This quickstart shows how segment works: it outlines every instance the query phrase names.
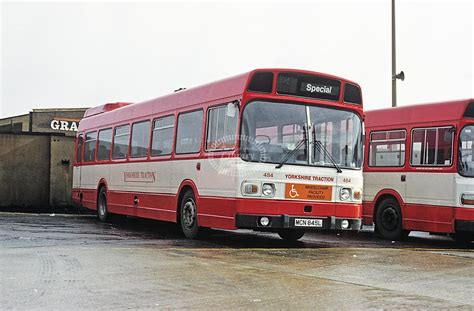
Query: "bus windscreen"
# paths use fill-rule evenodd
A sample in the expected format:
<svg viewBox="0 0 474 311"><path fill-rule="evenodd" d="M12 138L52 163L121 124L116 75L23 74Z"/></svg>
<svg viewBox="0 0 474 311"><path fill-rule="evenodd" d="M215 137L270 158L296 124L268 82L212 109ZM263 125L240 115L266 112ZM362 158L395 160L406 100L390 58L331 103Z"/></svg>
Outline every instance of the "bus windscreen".
<svg viewBox="0 0 474 311"><path fill-rule="evenodd" d="M314 98L335 101L339 100L340 94L341 82L337 80L320 77L290 73L282 73L278 75L277 88L277 93L280 94L293 95L297 96Z"/></svg>

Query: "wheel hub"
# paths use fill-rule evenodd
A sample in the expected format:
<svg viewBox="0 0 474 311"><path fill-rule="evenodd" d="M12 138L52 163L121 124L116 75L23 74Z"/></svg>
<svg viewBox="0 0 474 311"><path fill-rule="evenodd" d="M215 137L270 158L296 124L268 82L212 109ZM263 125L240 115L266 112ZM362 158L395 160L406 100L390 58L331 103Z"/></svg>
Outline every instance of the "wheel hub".
<svg viewBox="0 0 474 311"><path fill-rule="evenodd" d="M391 231L395 229L396 229L399 220L399 216L395 208L393 207L388 207L383 211L382 218L382 224L385 229Z"/></svg>
<svg viewBox="0 0 474 311"><path fill-rule="evenodd" d="M196 210L196 206L194 201L190 199L184 204L183 213L183 221L184 225L188 228L192 228L194 224L196 215L195 216Z"/></svg>

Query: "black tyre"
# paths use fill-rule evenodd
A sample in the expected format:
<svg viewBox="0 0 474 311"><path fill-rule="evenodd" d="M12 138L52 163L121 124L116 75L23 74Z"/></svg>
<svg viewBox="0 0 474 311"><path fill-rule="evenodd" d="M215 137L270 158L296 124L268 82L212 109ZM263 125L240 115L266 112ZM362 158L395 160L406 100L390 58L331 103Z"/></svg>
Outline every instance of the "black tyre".
<svg viewBox="0 0 474 311"><path fill-rule="evenodd" d="M101 187L99 191L97 205L97 216L100 221L103 222L110 220L110 217L107 206L107 193L105 187Z"/></svg>
<svg viewBox="0 0 474 311"><path fill-rule="evenodd" d="M304 235L306 231L305 230L291 229L283 229L279 231L278 230L278 235L284 240L290 242L294 242L302 238Z"/></svg>
<svg viewBox="0 0 474 311"><path fill-rule="evenodd" d="M403 221L400 207L398 203L395 199L391 198L387 198L382 201L379 205L377 211L375 219L375 224L376 230L383 238L391 240L399 240L404 238L409 235L409 231L404 231L402 225Z"/></svg>
<svg viewBox="0 0 474 311"><path fill-rule="evenodd" d="M458 232L449 235L456 241L457 244L464 245L469 245L473 240L474 242L474 233L470 232Z"/></svg>
<svg viewBox="0 0 474 311"><path fill-rule="evenodd" d="M198 224L197 213L197 205L195 197L193 191L187 190L183 196L180 205L179 219L180 223L181 230L186 238L193 239L197 238L200 232Z"/></svg>

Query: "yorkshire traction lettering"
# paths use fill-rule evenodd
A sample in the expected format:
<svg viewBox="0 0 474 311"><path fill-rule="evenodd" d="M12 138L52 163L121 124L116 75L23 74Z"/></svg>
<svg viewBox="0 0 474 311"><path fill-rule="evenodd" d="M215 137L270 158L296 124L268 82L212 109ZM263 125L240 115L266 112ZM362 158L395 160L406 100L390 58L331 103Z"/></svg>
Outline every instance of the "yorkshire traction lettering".
<svg viewBox="0 0 474 311"><path fill-rule="evenodd" d="M304 180L311 181L330 182L334 182L334 177L320 176L303 175L299 174L285 174L286 179Z"/></svg>

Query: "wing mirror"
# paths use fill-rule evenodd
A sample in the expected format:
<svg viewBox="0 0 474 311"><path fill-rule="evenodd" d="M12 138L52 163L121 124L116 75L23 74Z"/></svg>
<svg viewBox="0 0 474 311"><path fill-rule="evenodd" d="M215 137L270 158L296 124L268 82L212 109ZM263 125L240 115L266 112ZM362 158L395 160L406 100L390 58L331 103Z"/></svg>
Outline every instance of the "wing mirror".
<svg viewBox="0 0 474 311"><path fill-rule="evenodd" d="M235 101L228 104L226 110L226 116L230 118L235 118L237 115L238 110L239 112L239 105L238 101Z"/></svg>

